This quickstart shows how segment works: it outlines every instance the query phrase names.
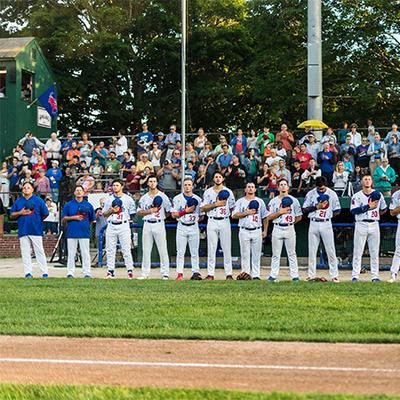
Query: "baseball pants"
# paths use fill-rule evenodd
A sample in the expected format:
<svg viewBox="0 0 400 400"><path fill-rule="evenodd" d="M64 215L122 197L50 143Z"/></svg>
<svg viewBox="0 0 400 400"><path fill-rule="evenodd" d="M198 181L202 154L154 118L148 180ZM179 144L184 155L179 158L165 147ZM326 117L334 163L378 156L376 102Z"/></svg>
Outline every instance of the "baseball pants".
<svg viewBox="0 0 400 400"><path fill-rule="evenodd" d="M395 251L394 256L392 261L391 270L390 269L391 274L398 274L400 265L400 223L399 223L397 228L395 244Z"/></svg>
<svg viewBox="0 0 400 400"><path fill-rule="evenodd" d="M177 250L176 265L176 269L177 273L183 273L184 265L184 259L187 245L188 243L191 256L192 273L199 273L199 250L200 238L198 224L196 224L189 226L183 225L182 223L178 222L176 234L176 242Z"/></svg>
<svg viewBox="0 0 400 400"><path fill-rule="evenodd" d="M150 277L151 263L151 254L154 241L155 241L159 254L160 260L160 271L162 276L169 276L169 258L167 250L167 246L166 233L164 221L154 223L144 222L142 241L143 252L142 267L142 276L146 277Z"/></svg>
<svg viewBox="0 0 400 400"><path fill-rule="evenodd" d="M379 279L379 257L380 235L379 224L377 221L372 223L364 222L355 222L354 243L353 264L352 277L358 279L360 274L362 258L366 242L368 242L368 246L370 255L370 261L371 275L372 279Z"/></svg>
<svg viewBox="0 0 400 400"><path fill-rule="evenodd" d="M276 224L273 229L272 236L272 248L271 271L270 276L275 279L278 277L280 266L280 261L283 244L285 244L289 265L291 278L298 278L298 265L296 251L296 234L294 226L283 227Z"/></svg>
<svg viewBox="0 0 400 400"><path fill-rule="evenodd" d="M216 252L219 238L223 253L224 261L225 276L232 275L231 241L231 227L229 218L221 220L217 220L210 218L207 225L207 234L208 256L208 263L207 270L209 276L214 276L215 272L216 256Z"/></svg>
<svg viewBox="0 0 400 400"><path fill-rule="evenodd" d="M325 248L328 259L329 271L331 278L338 278L338 268L335 247L333 229L330 221L320 222L312 221L311 219L308 235L308 277L312 279L316 277L317 253L321 238Z"/></svg>
<svg viewBox="0 0 400 400"><path fill-rule="evenodd" d="M129 223L125 223L120 225L115 225L108 223L106 231L106 245L107 263L107 267L109 271L114 271L115 267L116 250L118 241L119 241L126 268L128 270L133 270L133 262L131 250L131 232L130 228Z"/></svg>
<svg viewBox="0 0 400 400"><path fill-rule="evenodd" d="M91 276L91 270L90 247L90 238L68 238L67 241L68 256L67 267L67 275L70 275L74 276L75 270L75 260L77 251L78 243L79 245L82 262L82 271L84 276Z"/></svg>
<svg viewBox="0 0 400 400"><path fill-rule="evenodd" d="M261 228L253 230L248 230L241 228L239 232L239 237L241 260L241 271L250 274L254 278L260 278L260 268L262 245L262 239Z"/></svg>
<svg viewBox="0 0 400 400"><path fill-rule="evenodd" d="M28 236L19 237L22 261L25 275L28 274L32 274L31 244L33 247L36 259L42 274L48 274L48 270L46 258L43 246L43 240L42 236L38 236L26 235Z"/></svg>

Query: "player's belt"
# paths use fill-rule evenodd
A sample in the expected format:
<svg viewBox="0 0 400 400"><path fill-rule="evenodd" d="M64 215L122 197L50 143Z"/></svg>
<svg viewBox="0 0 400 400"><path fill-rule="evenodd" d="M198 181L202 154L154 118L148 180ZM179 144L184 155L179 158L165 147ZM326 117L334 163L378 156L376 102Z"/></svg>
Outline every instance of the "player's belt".
<svg viewBox="0 0 400 400"><path fill-rule="evenodd" d="M185 226L192 226L196 224L197 223L190 223L178 222L181 224Z"/></svg>
<svg viewBox="0 0 400 400"><path fill-rule="evenodd" d="M241 227L239 228L244 229L250 231L254 231L262 228L260 227L249 228L245 227Z"/></svg>
<svg viewBox="0 0 400 400"><path fill-rule="evenodd" d="M294 225L293 223L276 223L273 225L277 225L282 227L286 227Z"/></svg>
<svg viewBox="0 0 400 400"><path fill-rule="evenodd" d="M311 221L316 222L326 222L331 220L329 219L323 219L311 218Z"/></svg>
<svg viewBox="0 0 400 400"><path fill-rule="evenodd" d="M366 219L359 221L361 222L365 222L369 223L378 222L376 220L370 219Z"/></svg>
<svg viewBox="0 0 400 400"><path fill-rule="evenodd" d="M145 220L145 222L152 223L158 223L162 221L163 220Z"/></svg>
<svg viewBox="0 0 400 400"><path fill-rule="evenodd" d="M208 218L216 220L224 220L229 218L227 217L215 217L211 216Z"/></svg>
<svg viewBox="0 0 400 400"><path fill-rule="evenodd" d="M127 221L109 221L110 224L115 225L119 225L129 222Z"/></svg>

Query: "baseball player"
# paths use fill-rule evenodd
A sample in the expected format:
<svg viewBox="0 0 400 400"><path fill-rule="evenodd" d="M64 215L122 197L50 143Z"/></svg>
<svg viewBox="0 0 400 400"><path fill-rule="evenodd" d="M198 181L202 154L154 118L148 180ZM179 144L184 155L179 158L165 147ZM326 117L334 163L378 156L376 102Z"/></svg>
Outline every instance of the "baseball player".
<svg viewBox="0 0 400 400"><path fill-rule="evenodd" d="M167 250L167 245L165 225L165 219L167 215L171 210L171 203L168 197L157 189L159 179L155 176L149 176L148 181L149 191L139 199L138 216L143 217L144 223L142 241L143 254L142 265L142 275L137 279L146 279L150 277L151 263L151 253L154 240L160 256L160 270L162 279L169 280L169 258Z"/></svg>
<svg viewBox="0 0 400 400"><path fill-rule="evenodd" d="M198 222L202 214L200 211L201 198L193 193L193 183L192 178L188 177L183 180L183 186L184 192L174 197L171 215L178 220L176 234L177 257L176 262L177 276L176 281L183 280L184 257L187 245L188 243L190 248L192 271L192 275L191 280L201 280L201 276L199 266L199 251L200 235Z"/></svg>
<svg viewBox="0 0 400 400"><path fill-rule="evenodd" d="M273 282L277 281L280 265L280 260L283 243L285 245L289 263L290 273L292 281L299 281L298 266L296 251L296 233L293 225L302 220L302 212L300 204L298 200L288 194L289 190L289 185L287 179L281 179L278 184L279 196L272 199L268 205L267 210L268 220L273 222L274 225L272 233L272 249L271 272L267 280Z"/></svg>
<svg viewBox="0 0 400 400"><path fill-rule="evenodd" d="M112 186L113 193L109 195L106 199L103 211L103 216L107 218L106 241L107 267L108 271L105 279L111 279L115 277L115 260L117 244L119 240L127 272L128 279L133 279L133 262L131 250L131 238L130 219L136 212L136 206L134 200L128 195L123 193L124 182L120 179L113 179Z"/></svg>
<svg viewBox="0 0 400 400"><path fill-rule="evenodd" d="M33 278L32 271L31 246L33 246L36 259L42 274L42 278L48 278L48 270L46 258L43 246L43 221L49 214L46 204L41 198L33 194L34 189L33 184L27 181L22 185L22 192L23 196L16 200L11 209L11 219L18 219L18 233L20 244L22 260L24 270L25 278Z"/></svg>
<svg viewBox="0 0 400 400"><path fill-rule="evenodd" d="M365 245L367 240L370 256L370 262L372 282L380 282L379 275L379 256L380 234L379 224L380 216L386 212L387 207L383 195L379 192L373 190L372 185L373 181L371 175L364 175L361 181L362 190L356 193L352 196L350 210L355 217L354 248L353 259L352 282L358 282L360 273L362 257Z"/></svg>
<svg viewBox="0 0 400 400"><path fill-rule="evenodd" d="M334 191L326 187L327 183L326 177L316 177L316 187L307 193L305 199L303 206L303 212L310 220L310 225L308 235L308 280L312 280L316 278L316 274L317 252L321 238L328 256L329 272L333 283L338 283L338 268L335 248L334 237L331 218L340 214L341 208L338 196Z"/></svg>
<svg viewBox="0 0 400 400"><path fill-rule="evenodd" d="M399 269L400 263L400 191L396 191L392 197L391 202L389 207L391 216L397 216L398 220L398 225L396 235L396 244L394 256L393 258L390 273L391 271L391 278L388 283L392 283L396 281Z"/></svg>
<svg viewBox="0 0 400 400"><path fill-rule="evenodd" d="M220 171L216 171L213 175L214 186L208 189L204 193L201 205L201 211L207 214L208 218L207 229L208 265L207 267L208 273L206 280L214 280L216 257L217 244L219 238L224 257L224 267L226 280L233 280L232 271L231 246L231 233L230 216L235 204L235 199L232 191L224 186L224 177Z"/></svg>
<svg viewBox="0 0 400 400"><path fill-rule="evenodd" d="M94 222L96 218L93 206L89 202L84 199L85 191L81 185L75 186L74 194L75 198L64 205L62 212L62 222L67 223L67 228L66 232L68 253L67 270L67 278L74 278L75 268L75 261L78 244L80 249L82 262L82 271L85 278L91 278L90 240L90 224Z"/></svg>
<svg viewBox="0 0 400 400"><path fill-rule="evenodd" d="M254 182L250 182L246 184L245 192L245 196L236 201L232 217L239 220L239 236L241 259L241 271L251 275L254 280L260 280L260 268L262 245L262 239L267 236L268 228L267 211L264 201L255 196L256 188Z"/></svg>

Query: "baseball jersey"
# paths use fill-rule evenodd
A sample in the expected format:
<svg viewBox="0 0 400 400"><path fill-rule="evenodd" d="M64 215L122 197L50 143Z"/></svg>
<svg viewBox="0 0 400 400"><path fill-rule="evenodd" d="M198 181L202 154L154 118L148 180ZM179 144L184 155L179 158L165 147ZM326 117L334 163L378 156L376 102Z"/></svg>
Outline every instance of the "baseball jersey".
<svg viewBox="0 0 400 400"><path fill-rule="evenodd" d="M369 209L363 213L357 214L355 216L355 221L358 222L364 220L371 220L380 221L380 210L385 210L387 207L384 198L382 194L380 194L380 199L377 208L373 209ZM361 207L368 205L370 195L366 195L362 190L353 195L351 200L350 211L356 208Z"/></svg>
<svg viewBox="0 0 400 400"><path fill-rule="evenodd" d="M229 217L235 205L235 199L232 191L224 186L221 190L227 190L230 194L225 206L218 207L214 208L206 213L208 217L221 217L219 218ZM201 207L211 204L215 203L217 200L218 193L214 191L213 186L204 192Z"/></svg>
<svg viewBox="0 0 400 400"><path fill-rule="evenodd" d="M197 223L201 215L205 215L200 210L201 198L193 193L193 197L199 202L193 213L183 215L177 219L177 221L188 224L193 223ZM176 196L175 196L172 202L172 207L171 212L179 212L185 210L187 203L187 197L182 193Z"/></svg>
<svg viewBox="0 0 400 400"><path fill-rule="evenodd" d="M284 214L273 220L273 224L295 224L295 218L302 215L302 210L299 201L295 197L288 195L284 197L289 197L292 199L293 203L290 208L290 213ZM282 208L281 205L282 198L278 196L273 198L270 202L267 207L267 216L278 212Z"/></svg>
<svg viewBox="0 0 400 400"><path fill-rule="evenodd" d="M340 211L341 207L339 199L336 193L332 189L326 188L325 192L319 192L316 187L306 194L305 200L303 205L303 209L316 206L318 203L318 197L322 194L329 195L329 201L328 199L329 204L326 209L318 209L308 214L308 218L325 219L332 219L334 211Z"/></svg>
<svg viewBox="0 0 400 400"><path fill-rule="evenodd" d="M389 208L391 210L393 210L399 207L400 207L400 191L396 191L393 195L391 199L390 205ZM400 220L400 214L399 214L395 217Z"/></svg>
<svg viewBox="0 0 400 400"><path fill-rule="evenodd" d="M265 204L263 200L262 200L255 196L255 200L259 203L259 207L256 214L250 215L243 218L240 218L238 223L239 227L252 229L253 228L258 228L262 227L262 221L267 215L267 209ZM236 201L234 210L232 214L241 213L245 211L248 210L249 204L251 200L247 200L245 196Z"/></svg>
<svg viewBox="0 0 400 400"><path fill-rule="evenodd" d="M139 202L138 211L147 210L151 209L152 207L154 197L159 196L161 196L163 200L160 210L154 213L145 215L143 218L144 221L151 220L165 220L166 216L166 212L170 212L172 207L170 200L163 192L158 191L155 196L151 197L149 193L147 193L140 198Z"/></svg>
<svg viewBox="0 0 400 400"><path fill-rule="evenodd" d="M30 215L22 215L18 217L18 237L29 236L43 236L43 219L49 215L48 209L44 201L39 197L33 194L29 199L25 199L25 197L21 197L16 200L11 209L11 213L20 211L24 208L28 209L33 208Z"/></svg>
<svg viewBox="0 0 400 400"><path fill-rule="evenodd" d="M111 214L107 219L108 222L125 222L130 220L130 215L135 214L136 212L136 206L134 200L129 196L123 193L120 198L122 202L122 206L119 212ZM114 199L119 198L113 194L110 194L106 199L103 211L104 212L108 211L112 207L112 203Z"/></svg>
<svg viewBox="0 0 400 400"><path fill-rule="evenodd" d="M66 238L90 238L90 223L96 220L94 209L92 205L88 201L82 200L84 201L78 202L75 198L65 204L62 211L62 218L68 216L83 215L84 218L81 220L74 220L68 221L67 225L67 229Z"/></svg>

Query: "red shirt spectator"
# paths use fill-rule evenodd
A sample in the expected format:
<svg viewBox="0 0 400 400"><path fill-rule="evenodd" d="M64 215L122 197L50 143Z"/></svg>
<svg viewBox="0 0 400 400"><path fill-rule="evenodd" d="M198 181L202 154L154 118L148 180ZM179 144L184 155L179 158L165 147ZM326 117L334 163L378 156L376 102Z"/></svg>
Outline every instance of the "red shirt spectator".
<svg viewBox="0 0 400 400"><path fill-rule="evenodd" d="M303 170L307 170L309 167L309 163L312 156L311 154L307 152L307 148L305 144L301 144L300 147L300 151L294 155L294 160L298 160L300 163L300 168Z"/></svg>
<svg viewBox="0 0 400 400"><path fill-rule="evenodd" d="M289 131L288 132L288 128L286 124L282 124L281 126L281 130L280 132L276 134L275 140L277 141L281 141L283 144L283 148L287 151L291 150L294 143L295 142L293 134Z"/></svg>

